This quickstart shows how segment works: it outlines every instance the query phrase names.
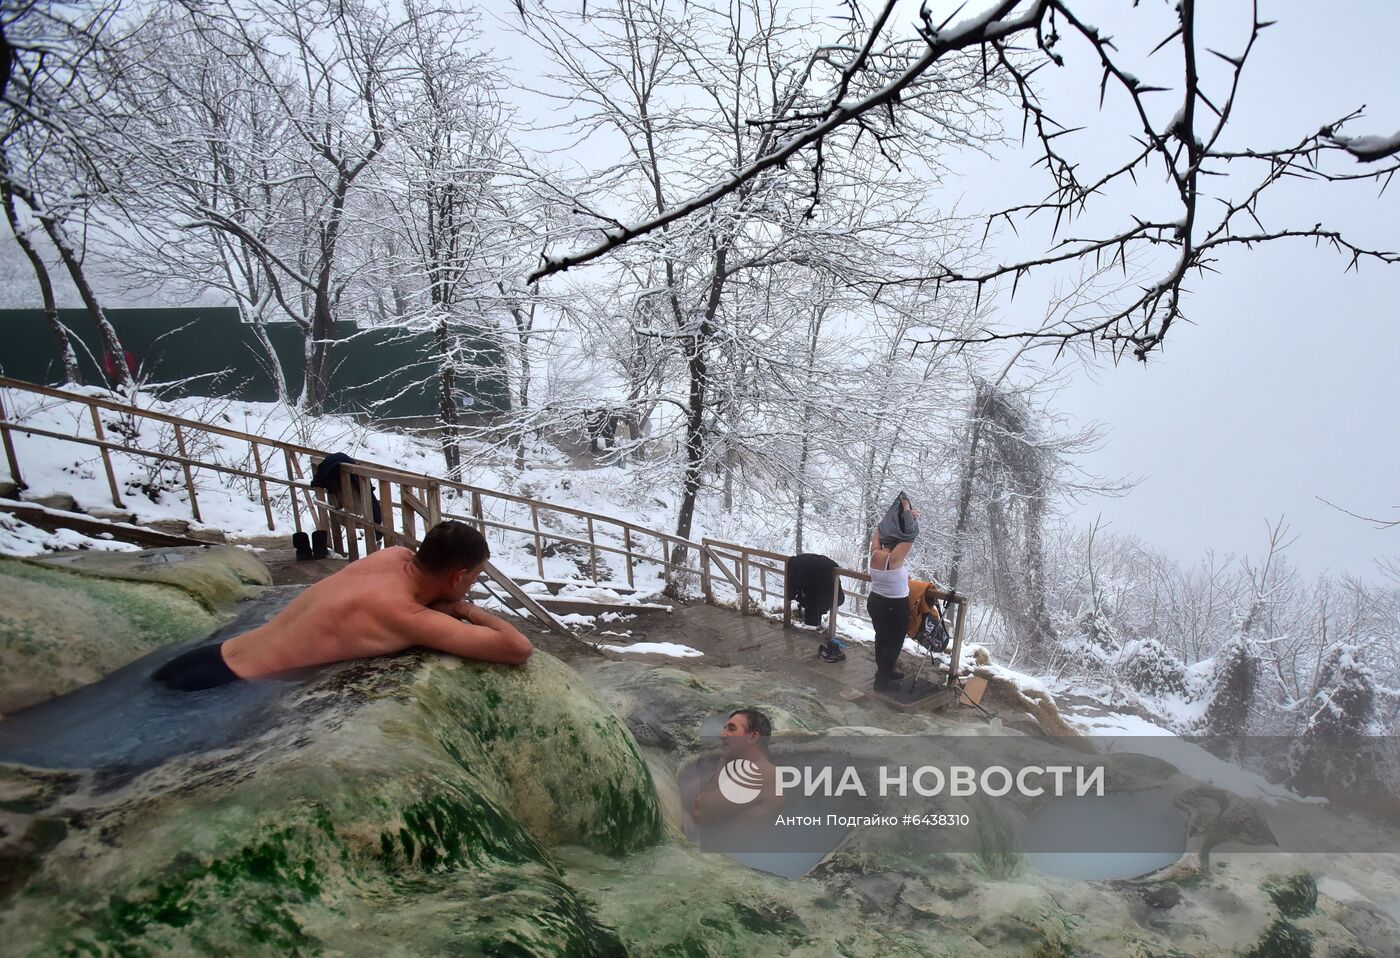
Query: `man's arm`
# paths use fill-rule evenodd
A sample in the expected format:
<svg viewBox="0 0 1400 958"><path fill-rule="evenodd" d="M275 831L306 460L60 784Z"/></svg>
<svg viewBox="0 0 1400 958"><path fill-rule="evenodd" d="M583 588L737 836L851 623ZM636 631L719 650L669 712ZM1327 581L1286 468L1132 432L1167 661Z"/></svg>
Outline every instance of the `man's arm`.
<svg viewBox="0 0 1400 958"><path fill-rule="evenodd" d="M534 651L528 638L508 622L467 602L434 604L413 616L414 643L469 659L513 665L523 664Z"/></svg>

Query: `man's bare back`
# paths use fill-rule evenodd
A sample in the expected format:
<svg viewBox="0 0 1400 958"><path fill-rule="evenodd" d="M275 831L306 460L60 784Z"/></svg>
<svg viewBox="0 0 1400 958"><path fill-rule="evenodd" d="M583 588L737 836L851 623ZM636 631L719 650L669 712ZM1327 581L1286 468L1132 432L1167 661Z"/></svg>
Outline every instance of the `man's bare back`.
<svg viewBox="0 0 1400 958"><path fill-rule="evenodd" d="M508 622L459 599L479 574L485 559L469 569L445 564L439 555L437 569L425 567L419 557L442 553L441 540L480 535L459 523L443 523L430 533L418 555L404 547L388 548L354 562L335 574L307 588L268 623L203 652L198 668L218 670L221 664L236 678L251 679L299 668L345 660L393 654L415 646L429 647L467 658L505 664L522 664L534 650L528 639ZM218 682L196 679L194 685L166 682L178 688L201 688ZM459 527L438 535L436 544L429 544L439 528ZM480 555L487 554L484 540L479 540Z"/></svg>

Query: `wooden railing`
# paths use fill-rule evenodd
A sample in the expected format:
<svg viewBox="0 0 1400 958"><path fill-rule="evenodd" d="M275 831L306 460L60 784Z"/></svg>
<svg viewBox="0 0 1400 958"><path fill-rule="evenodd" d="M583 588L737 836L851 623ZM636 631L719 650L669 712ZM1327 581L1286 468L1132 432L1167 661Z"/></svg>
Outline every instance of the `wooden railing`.
<svg viewBox="0 0 1400 958"><path fill-rule="evenodd" d="M242 479L256 487L269 532L277 529L275 512L285 512L295 532L328 527L335 550L354 559L386 545L417 545L421 531L446 518L471 523L487 534L523 536L533 547L538 579L545 580L544 553L550 543L586 550L589 578L594 584L622 586L621 582L600 579L599 571L609 555L623 559L627 589L635 589L638 565L658 565L665 574L698 571L706 601L717 605L716 584L732 586L740 614L754 614L772 598L782 602L784 626L791 624L791 604L786 588L785 555L709 538L700 543L631 522L577 508L437 477L423 476L364 460L341 466L338 495L310 486L309 479L327 452L309 446L0 376L0 388L83 406L82 417L91 423L92 435L61 432L10 419L0 393L0 439L13 480L23 489L24 481L12 433L39 436L94 449L101 459L113 507L125 509L113 462L114 454L179 466L193 520L202 522L196 477L199 469ZM103 425L100 410L118 413L133 425L125 431L134 437L142 420L170 427L170 436L162 436L163 448L151 449L109 439ZM243 467L192 455L190 446L200 436L230 439L249 447ZM951 605L956 609L949 680L957 675L968 599L952 594ZM842 583L869 583L864 572L839 568L833 571L833 597ZM511 583L508 591L553 627L559 623ZM840 613L833 600L827 634L835 636L840 614L869 618L852 611ZM847 588L853 605L864 605L865 595L858 588ZM466 513L450 511L447 499L466 500ZM371 498L377 492L381 505L381 521L374 521ZM681 564L671 560L676 546L686 553ZM513 512L528 517L528 526L513 520ZM580 528L573 534L563 528L571 522ZM950 594L938 589L940 601Z"/></svg>
<svg viewBox="0 0 1400 958"><path fill-rule="evenodd" d="M627 589L636 589L636 568L649 564L670 572L693 569L701 548L698 543L638 524L576 508L445 479L419 476L363 459L341 471L340 505L332 505L326 491L311 487L308 480L327 451L90 396L0 377L0 387L86 407L83 417L91 423L92 435L60 432L9 419L0 397L0 438L12 477L22 488L25 482L11 433L38 436L92 448L102 461L113 507L126 508L113 464L114 454L179 465L193 520L202 523L196 478L200 469L239 478L255 485L269 531L276 531L275 511L285 512L296 532L320 525L329 525L336 551L357 559L363 539L365 553L377 550L376 531L391 544L415 544L420 523L424 530L441 519L459 519L500 535L519 534L532 544L539 579L545 578L544 554L550 543L587 549L589 577L595 584L623 584L599 579L600 557L616 555L623 559ZM167 448L153 449L108 439L99 411L116 412L134 422L147 421L170 427L172 435L161 437ZM247 444L247 469L192 456L187 449L200 433ZM376 526L369 507L370 483L361 480L353 493L350 476L371 480L385 493L380 498L386 523ZM445 491L471 503L467 514L449 511L443 504ZM561 526L571 521L583 527L576 534L548 527L551 520ZM674 546L684 547L687 561L677 565L670 557ZM512 511L527 513L529 526L510 520ZM269 466L280 458L285 474L274 473Z"/></svg>
<svg viewBox="0 0 1400 958"><path fill-rule="evenodd" d="M715 593L716 571L736 592L736 607L742 615L753 614L768 604L764 601L773 597L781 602L784 627L791 625L792 597L787 585L786 568L787 556L774 552L707 538L702 540L701 583L707 602L718 604ZM852 616L872 627L868 614L863 615L850 610L842 613L837 601L843 590L852 607L866 604L868 589L851 588L850 584L858 583L868 587L870 575L861 571L837 567L832 570L831 604L827 625L828 639L836 637L840 615ZM968 600L966 596L946 590L934 582L932 586L934 597L953 610L953 623L944 622L951 635L947 683L952 686L959 673ZM770 579L781 583L780 589L769 588Z"/></svg>

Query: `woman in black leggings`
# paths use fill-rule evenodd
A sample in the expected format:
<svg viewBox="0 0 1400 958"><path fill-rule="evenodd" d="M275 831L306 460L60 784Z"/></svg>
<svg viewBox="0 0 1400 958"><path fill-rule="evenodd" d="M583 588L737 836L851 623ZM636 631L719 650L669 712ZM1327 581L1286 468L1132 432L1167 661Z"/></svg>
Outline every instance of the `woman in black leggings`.
<svg viewBox="0 0 1400 958"><path fill-rule="evenodd" d="M909 576L904 564L918 530L917 521L918 513L902 492L891 510L873 532L870 547L870 562L871 590L866 604L875 630L876 674L873 687L878 690L891 690L903 675L895 668L903 643L909 618Z"/></svg>

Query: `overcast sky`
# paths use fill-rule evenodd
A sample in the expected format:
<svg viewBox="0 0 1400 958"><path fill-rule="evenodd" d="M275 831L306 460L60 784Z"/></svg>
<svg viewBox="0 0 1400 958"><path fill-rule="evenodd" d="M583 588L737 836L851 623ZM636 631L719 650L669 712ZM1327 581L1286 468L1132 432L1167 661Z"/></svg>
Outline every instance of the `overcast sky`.
<svg viewBox="0 0 1400 958"><path fill-rule="evenodd" d="M1142 480L1125 498L1087 500L1072 515L1087 523L1100 514L1118 532L1135 534L1185 560L1206 551L1260 554L1267 546L1265 522L1284 515L1298 539L1286 555L1300 568L1369 575L1377 557L1400 555L1400 528L1381 531L1316 501L1319 496L1359 513L1400 519L1400 445L1395 424L1400 333L1400 267L1371 266L1345 274L1346 259L1305 242L1239 253L1222 263L1221 275L1194 282L1186 309L1194 325L1174 328L1166 345L1146 366L1131 359L1099 369L1093 378L1076 374L1055 402L1067 414L1104 423L1108 442L1084 464L1099 475L1135 475ZM1364 104L1368 115L1351 132L1389 134L1400 130L1400 85L1394 43L1400 32L1400 4L1361 0L1340 0L1328 4L1264 2L1261 15L1278 23L1264 32L1245 76L1237 122L1240 135L1260 147L1284 145ZM1324 219L1385 250L1400 248L1400 182L1378 199L1376 186L1316 186L1288 195L1293 210L1275 208L1270 227L1281 226L1286 212L1302 227ZM1214 11L1248 9L1244 3L1212 3Z"/></svg>
<svg viewBox="0 0 1400 958"><path fill-rule="evenodd" d="M1400 357L1400 267L1372 267L1344 275L1345 259L1301 243L1242 253L1223 262L1221 275L1192 283L1186 308L1193 325L1178 326L1148 364L1103 362L1087 374L1076 368L1053 405L1079 422L1097 420L1106 428L1106 443L1082 463L1098 476L1139 478L1136 488L1121 498L1092 497L1070 508L1069 520L1087 524L1100 515L1113 531L1137 535L1189 563L1213 548L1217 553L1260 554L1267 546L1266 522L1284 516L1298 539L1287 556L1308 574L1331 569L1369 576L1376 557L1400 554L1400 528L1383 532L1319 503L1319 496L1363 514L1400 517L1400 457L1393 423L1397 394L1393 368ZM1233 126L1233 145L1284 146L1364 104L1369 116L1350 132L1388 134L1400 129L1400 92L1394 44L1400 33L1400 4L1370 0L1338 0L1324 4L1262 0L1261 17L1279 22L1264 32L1248 66ZM1399 182L1380 200L1373 185L1280 192L1269 227L1329 221L1386 250L1400 245ZM1009 147L992 161L969 157L947 191L963 213L1002 207L1022 180L1033 193L1036 182L1026 170L1034 155ZM1096 112L1098 73L1080 57L1054 76L1044 72L1048 104L1065 120L1090 125L1080 141L1114 125L1113 105ZM1173 6L1163 0L1144 0L1138 12L1121 2L1083 4L1088 20L1116 34L1124 50L1152 48L1163 34L1140 28L1148 17L1161 24ZM1249 3L1238 0L1199 3L1202 44L1229 52L1237 51L1248 33ZM1044 289L1004 306L1007 319L1043 313ZM517 42L507 47L512 68L528 76L534 56ZM811 9L837 16L842 5L816 1ZM906 0L903 25L911 24L918 2ZM971 0L960 19L986 1ZM1161 94L1169 113L1179 100ZM1077 115L1066 101L1088 104ZM506 23L512 7L501 0ZM951 11L957 3L932 0ZM1133 129L1119 123L1119 138Z"/></svg>

